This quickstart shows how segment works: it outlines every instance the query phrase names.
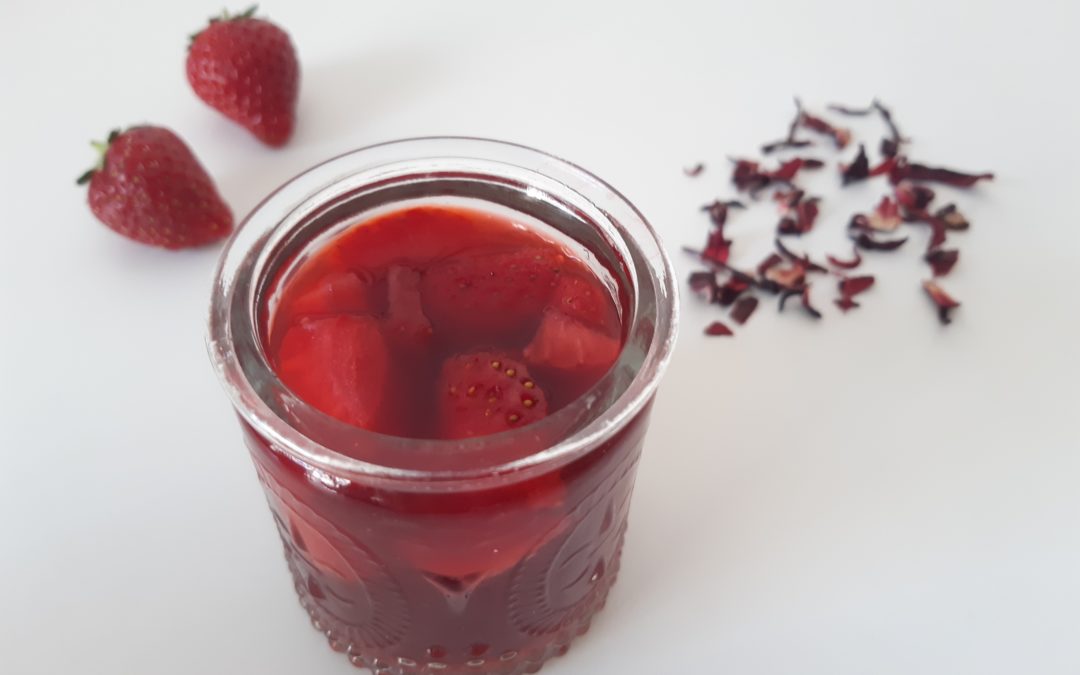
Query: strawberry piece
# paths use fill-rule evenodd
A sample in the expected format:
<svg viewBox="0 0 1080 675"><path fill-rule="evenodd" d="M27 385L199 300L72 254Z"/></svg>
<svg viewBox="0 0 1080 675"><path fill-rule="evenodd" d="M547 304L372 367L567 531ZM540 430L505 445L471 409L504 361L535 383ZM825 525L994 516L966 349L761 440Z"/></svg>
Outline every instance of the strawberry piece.
<svg viewBox="0 0 1080 675"><path fill-rule="evenodd" d="M477 255L460 255L429 269L425 275L422 286L425 310L436 331L457 339L475 342L504 339L529 329L543 310L557 283L566 258L555 248L528 247L521 249Z"/></svg>
<svg viewBox="0 0 1080 675"><path fill-rule="evenodd" d="M102 154L100 164L82 175L76 183L88 185L88 203L95 216L108 227L124 236L142 243L172 249L202 246L226 237L232 230L233 218L229 208L222 199L210 177L189 148L175 133L163 127L139 126L121 132L117 130L111 132L106 143L93 143Z"/></svg>
<svg viewBox="0 0 1080 675"><path fill-rule="evenodd" d="M608 369L618 357L621 346L618 340L589 327L559 311L547 310L531 343L524 350L525 359L531 365L562 370L595 369Z"/></svg>
<svg viewBox="0 0 1080 675"><path fill-rule="evenodd" d="M315 319L302 319L285 334L277 354L277 372L282 381L300 398L328 415L358 427L379 430L389 377L389 357L386 341L375 319L361 316L338 316Z"/></svg>
<svg viewBox="0 0 1080 675"><path fill-rule="evenodd" d="M423 347L430 343L433 333L431 323L423 312L420 288L421 278L418 272L409 268L396 266L390 268L387 273L388 293L388 318L387 323L388 335L395 343L413 347Z"/></svg>
<svg viewBox="0 0 1080 675"><path fill-rule="evenodd" d="M548 306L588 325L610 332L618 326L618 317L610 296L604 288L577 274L567 273L561 276L555 288Z"/></svg>
<svg viewBox="0 0 1080 675"><path fill-rule="evenodd" d="M547 411L546 397L523 364L505 354L490 352L478 352L452 357L444 362L437 386L437 406L442 438L459 439L486 435L521 427L546 417Z"/></svg>
<svg viewBox="0 0 1080 675"><path fill-rule="evenodd" d="M376 291L371 280L363 279L354 272L336 271L328 274L317 282L308 290L287 304L289 312L292 316L307 316L311 317L347 314L372 314L378 311Z"/></svg>
<svg viewBox="0 0 1080 675"><path fill-rule="evenodd" d="M267 145L277 147L284 145L292 134L295 124L295 112L299 89L299 64L295 50L287 33L271 22L253 17L255 6L242 14L211 19L208 26L192 38L186 62L187 78L195 93L210 106L246 128Z"/></svg>

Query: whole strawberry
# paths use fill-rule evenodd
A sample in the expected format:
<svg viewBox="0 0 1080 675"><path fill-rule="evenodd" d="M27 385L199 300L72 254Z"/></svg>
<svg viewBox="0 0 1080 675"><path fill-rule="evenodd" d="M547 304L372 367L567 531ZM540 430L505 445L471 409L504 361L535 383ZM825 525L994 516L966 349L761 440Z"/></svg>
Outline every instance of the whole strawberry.
<svg viewBox="0 0 1080 675"><path fill-rule="evenodd" d="M234 227L231 211L221 198L208 174L185 143L169 129L151 126L137 126L122 132L115 130L109 135L107 143L93 143L103 155L100 164L80 177L77 184L89 184L88 201L92 212L108 227L125 236L145 244L174 249L200 246L226 237Z"/></svg>
<svg viewBox="0 0 1080 675"><path fill-rule="evenodd" d="M252 18L256 8L252 7L241 15L213 18L205 29L193 36L186 61L187 77L196 94L206 103L249 130L261 141L273 147L283 146L293 133L299 86L299 66L295 50L288 36L282 29L267 20Z"/></svg>

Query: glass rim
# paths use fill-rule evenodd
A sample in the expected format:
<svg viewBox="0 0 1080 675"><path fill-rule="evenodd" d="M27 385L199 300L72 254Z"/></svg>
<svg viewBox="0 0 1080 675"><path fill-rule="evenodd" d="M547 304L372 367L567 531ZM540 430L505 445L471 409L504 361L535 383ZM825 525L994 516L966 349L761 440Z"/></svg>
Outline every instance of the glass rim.
<svg viewBox="0 0 1080 675"><path fill-rule="evenodd" d="M672 264L656 232L641 212L614 187L576 164L528 146L485 138L461 136L427 136L388 141L361 147L321 162L286 181L252 209L227 241L215 271L206 340L211 361L233 405L242 420L277 448L317 473L320 478L338 485L341 480L425 490L469 489L522 480L539 471L551 470L587 453L624 427L651 399L670 360L677 334L679 305ZM633 316L626 333L630 337L639 321L652 318L655 327L646 352L627 387L582 427L542 450L497 465L461 470L430 470L386 466L351 457L312 440L271 408L255 389L238 356L233 331L250 327L231 325L238 271L263 245L266 237L286 222L288 215L309 204L318 193L372 168L363 164L368 155L389 150L418 153L397 159L398 163L433 158L480 160L528 171L556 181L591 203L605 199L603 213L627 244L635 246L648 256L656 309L654 317ZM350 427L348 432L358 438L447 452L464 452L487 445L493 438L502 444L516 435L534 433L575 403L549 417L517 430L465 440L411 439ZM247 230L261 220L266 232ZM270 368L270 375L286 393L287 389ZM295 404L316 410L297 398Z"/></svg>

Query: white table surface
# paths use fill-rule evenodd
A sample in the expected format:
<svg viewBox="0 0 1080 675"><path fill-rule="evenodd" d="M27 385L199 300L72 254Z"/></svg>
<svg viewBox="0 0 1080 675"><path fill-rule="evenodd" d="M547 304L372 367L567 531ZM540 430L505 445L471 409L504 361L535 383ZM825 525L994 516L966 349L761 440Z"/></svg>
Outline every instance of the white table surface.
<svg viewBox="0 0 1080 675"><path fill-rule="evenodd" d="M198 102L182 75L186 38L221 2L5 2L0 10L3 231L0 350L0 580L0 672L15 674L353 673L312 628L293 597L277 539L231 412L206 359L202 334L216 248L172 254L129 243L96 223L72 180L94 160L87 143L115 126L148 121L173 127L195 148L239 218L276 185L321 159L372 142L415 135L466 134L514 140L565 156L606 178L636 202L673 249L703 239L703 201L730 193L724 161L784 133L794 93L814 108L834 99L859 104L877 94L891 104L919 159L997 171L997 181L957 198L974 223L946 287L964 302L952 326L942 330L919 287L924 230L906 250L869 262L879 281L861 309L843 318L823 294L824 322L762 308L735 340L705 339L699 332L717 312L686 296L682 337L657 404L634 503L622 579L592 632L545 672L849 675L1080 673L1080 287L1080 131L1078 11L1076 2L710 2L692 3L266 2L263 9L291 32L302 58L303 78L299 130L287 149L268 150ZM846 215L873 203L884 187L875 182L828 201L808 250L840 252ZM753 262L768 247L775 211L733 220L736 262ZM694 181L680 168L701 159L710 169ZM823 191L835 181L831 173L810 183ZM680 278L694 266L675 253Z"/></svg>

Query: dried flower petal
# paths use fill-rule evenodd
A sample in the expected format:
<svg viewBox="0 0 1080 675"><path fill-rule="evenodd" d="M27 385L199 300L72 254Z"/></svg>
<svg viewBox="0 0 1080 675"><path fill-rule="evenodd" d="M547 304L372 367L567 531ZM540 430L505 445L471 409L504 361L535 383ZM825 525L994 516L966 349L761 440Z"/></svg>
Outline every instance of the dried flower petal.
<svg viewBox="0 0 1080 675"><path fill-rule="evenodd" d="M841 260L831 255L827 255L826 258L831 265L838 268L848 270L857 268L862 263L862 258L858 250L859 249L854 249L854 258L848 261Z"/></svg>
<svg viewBox="0 0 1080 675"><path fill-rule="evenodd" d="M757 270L758 275L764 277L768 270L783 262L784 259L779 255L775 253L771 253L758 265Z"/></svg>
<svg viewBox="0 0 1080 675"><path fill-rule="evenodd" d="M901 134L892 116L891 111L875 98L869 107L863 108L855 108L847 106L833 104L828 106L831 111L850 116L866 116L876 111L888 127L891 137L883 140L881 153L888 158L897 154L900 144L907 140Z"/></svg>
<svg viewBox="0 0 1080 675"><path fill-rule="evenodd" d="M804 191L800 189L793 189L791 190L779 190L774 193L773 198L778 204L779 208L781 214L786 214L791 212L802 200L805 195Z"/></svg>
<svg viewBox="0 0 1080 675"><path fill-rule="evenodd" d="M960 306L960 303L947 294L935 281L929 280L925 280L923 284L924 289L936 305L938 309L939 319L943 325L951 323L951 311Z"/></svg>
<svg viewBox="0 0 1080 675"><path fill-rule="evenodd" d="M888 232L895 231L903 221L901 217L900 211L898 203L889 197L885 195L875 209L865 220L866 227L876 231L884 231Z"/></svg>
<svg viewBox="0 0 1080 675"><path fill-rule="evenodd" d="M747 295L740 298L735 304L730 313L730 317L741 326L747 321L757 308L759 302L757 298L751 295Z"/></svg>
<svg viewBox="0 0 1080 675"><path fill-rule="evenodd" d="M744 209L745 205L741 202L736 200L730 200L726 201L714 200L715 201L702 207L703 211L707 212L711 220L716 227L721 228L725 225L729 214L729 210L733 208Z"/></svg>
<svg viewBox="0 0 1080 675"><path fill-rule="evenodd" d="M714 229L708 236L707 244L705 250L700 254L702 258L721 264L726 264L730 256L730 249L733 241L725 238L722 229Z"/></svg>
<svg viewBox="0 0 1080 675"><path fill-rule="evenodd" d="M753 195L774 182L790 184L801 169L815 169L824 166L823 161L812 158L793 158L782 163L777 169L771 171L763 170L757 162L743 159L735 160L735 167L733 171L732 180L739 191L748 191Z"/></svg>
<svg viewBox="0 0 1080 675"><path fill-rule="evenodd" d="M899 151L900 144L896 141L890 138L883 138L881 142L879 152L880 150L881 155L889 159L892 159L896 157Z"/></svg>
<svg viewBox="0 0 1080 675"><path fill-rule="evenodd" d="M970 224L964 215L958 211L955 204L950 203L935 212L934 217L943 222L945 228L951 230L967 230Z"/></svg>
<svg viewBox="0 0 1080 675"><path fill-rule="evenodd" d="M696 271L691 274L688 281L690 289L699 293L707 291L710 299L713 297L718 286L715 272L707 271Z"/></svg>
<svg viewBox="0 0 1080 675"><path fill-rule="evenodd" d="M836 127L827 121L819 117L804 112L801 114L800 125L808 129L830 136L838 149L842 149L846 147L851 139L851 133L848 129Z"/></svg>
<svg viewBox="0 0 1080 675"><path fill-rule="evenodd" d="M815 197L801 202L794 207L795 213L795 217L787 216L782 218L778 226L778 232L781 234L791 234L800 235L808 232L812 229L817 217L819 213L819 209L818 205L819 199Z"/></svg>
<svg viewBox="0 0 1080 675"><path fill-rule="evenodd" d="M930 265L935 277L946 276L958 261L959 253L958 249L943 249L935 248L926 253L924 258Z"/></svg>
<svg viewBox="0 0 1080 675"><path fill-rule="evenodd" d="M683 171L686 176L691 177L696 177L700 175L704 171L705 167L704 163L698 163L690 167L684 167Z"/></svg>
<svg viewBox="0 0 1080 675"><path fill-rule="evenodd" d="M865 276L849 277L843 279L838 282L838 287L842 296L853 297L867 290L874 285L875 277L871 275L863 275Z"/></svg>
<svg viewBox="0 0 1080 675"><path fill-rule="evenodd" d="M888 251L892 251L897 249L905 243L908 239L907 237L893 240L879 240L875 238L867 232L863 231L858 233L853 239L857 246L866 250Z"/></svg>
<svg viewBox="0 0 1080 675"><path fill-rule="evenodd" d="M723 323L719 321L713 321L705 330L705 334L709 336L732 336L734 332Z"/></svg>
<svg viewBox="0 0 1080 675"><path fill-rule="evenodd" d="M811 304L809 295L810 287L808 284L800 289L794 289L785 291L781 294L779 302L779 310L783 311L788 298L799 295L801 299L801 305L806 311L811 316L816 319L822 318L822 314Z"/></svg>
<svg viewBox="0 0 1080 675"><path fill-rule="evenodd" d="M865 146L860 144L858 153L851 164L841 164L840 167L843 185L847 185L851 183L863 180L869 177L870 173L869 161L865 151Z"/></svg>
<svg viewBox="0 0 1080 675"><path fill-rule="evenodd" d="M803 266L806 270L815 272L828 273L827 268L810 260L807 254L798 255L786 247L781 239L777 238L774 243L779 253L788 259L796 262Z"/></svg>
<svg viewBox="0 0 1080 675"><path fill-rule="evenodd" d="M784 139L763 145L761 149L763 154L769 154L779 149L798 148L809 147L813 143L808 140L798 140L795 137L801 117L801 109L796 101L797 105L796 113L789 127L787 135Z"/></svg>
<svg viewBox="0 0 1080 675"><path fill-rule="evenodd" d="M925 209L935 197L934 191L930 188L912 183L909 181L902 181L894 189L894 193L899 204L907 209L918 210Z"/></svg>
<svg viewBox="0 0 1080 675"><path fill-rule="evenodd" d="M783 289L795 289L800 288L804 285L806 276L806 267L797 262L793 264L784 266L775 266L768 269L764 274L765 279L774 283Z"/></svg>
<svg viewBox="0 0 1080 675"><path fill-rule="evenodd" d="M746 280L733 275L722 285L718 289L715 295L714 302L722 306L730 306L743 293L750 288L751 283Z"/></svg>
<svg viewBox="0 0 1080 675"><path fill-rule="evenodd" d="M874 177L882 175L890 175L894 168L898 160L896 156L886 156L886 158L876 166L870 169L868 174L870 177Z"/></svg>
<svg viewBox="0 0 1080 675"><path fill-rule="evenodd" d="M990 180L994 179L994 174L989 172L978 174L965 173L945 168L933 167L915 163L909 163L906 158L900 157L890 173L890 181L895 184L905 179L937 182L957 187L969 187L981 180Z"/></svg>
<svg viewBox="0 0 1080 675"><path fill-rule="evenodd" d="M859 307L859 303L855 302L850 296L842 296L839 298L834 300L834 302L840 309L846 313L848 310Z"/></svg>

